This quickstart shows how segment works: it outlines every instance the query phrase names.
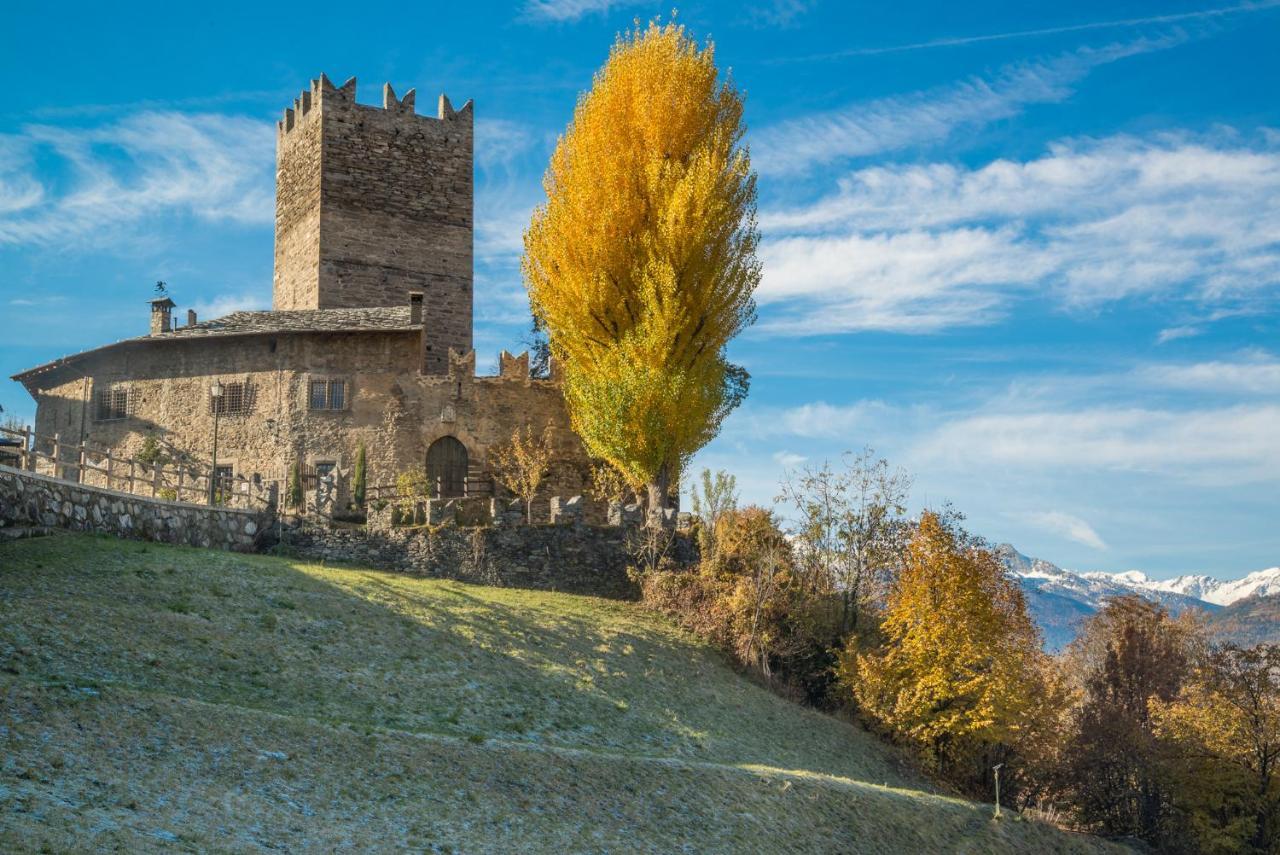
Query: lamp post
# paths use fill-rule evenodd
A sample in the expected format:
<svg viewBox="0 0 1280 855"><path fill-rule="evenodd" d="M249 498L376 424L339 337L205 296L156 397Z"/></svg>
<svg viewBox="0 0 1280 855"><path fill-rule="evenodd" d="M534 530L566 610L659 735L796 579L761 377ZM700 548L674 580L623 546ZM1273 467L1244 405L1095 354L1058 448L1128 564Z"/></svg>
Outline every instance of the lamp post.
<svg viewBox="0 0 1280 855"><path fill-rule="evenodd" d="M212 505L216 504L217 488L217 458L218 436L218 424L222 398L224 393L224 388L220 382L215 380L210 387L214 419L212 465L209 486L208 504Z"/></svg>

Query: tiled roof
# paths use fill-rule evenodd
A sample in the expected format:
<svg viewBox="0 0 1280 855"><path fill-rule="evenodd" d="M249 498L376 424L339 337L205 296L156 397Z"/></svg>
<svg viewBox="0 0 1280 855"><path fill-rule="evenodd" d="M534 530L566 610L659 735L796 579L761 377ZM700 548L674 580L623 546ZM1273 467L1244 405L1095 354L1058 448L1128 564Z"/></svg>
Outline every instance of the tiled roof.
<svg viewBox="0 0 1280 855"><path fill-rule="evenodd" d="M101 353L120 346L166 341L265 334L280 334L318 332L378 332L415 331L422 326L410 324L410 307L396 307L274 311L243 311L187 326L178 327L166 333L130 338L60 358L13 375L12 379L25 383L36 376L55 369L82 357Z"/></svg>

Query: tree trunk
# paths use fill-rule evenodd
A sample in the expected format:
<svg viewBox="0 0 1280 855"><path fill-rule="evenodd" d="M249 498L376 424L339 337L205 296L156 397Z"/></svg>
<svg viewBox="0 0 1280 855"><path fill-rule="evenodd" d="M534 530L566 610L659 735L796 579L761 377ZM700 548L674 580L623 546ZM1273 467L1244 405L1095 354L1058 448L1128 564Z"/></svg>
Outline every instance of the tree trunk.
<svg viewBox="0 0 1280 855"><path fill-rule="evenodd" d="M647 484L649 508L667 508L670 483L670 473L667 465L663 464L656 473L653 480Z"/></svg>

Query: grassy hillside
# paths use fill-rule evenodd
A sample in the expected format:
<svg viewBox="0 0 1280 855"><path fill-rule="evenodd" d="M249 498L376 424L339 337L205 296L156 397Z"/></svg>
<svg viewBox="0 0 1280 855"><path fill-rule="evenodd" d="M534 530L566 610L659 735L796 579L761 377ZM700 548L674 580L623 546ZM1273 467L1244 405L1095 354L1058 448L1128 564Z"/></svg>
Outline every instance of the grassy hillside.
<svg viewBox="0 0 1280 855"><path fill-rule="evenodd" d="M61 535L0 546L0 851L171 848L177 851L356 848L452 851L1083 852L1102 850L1100 843L1025 820L990 821L990 808L936 795L887 748L849 725L785 702L731 671L717 654L632 605L564 595L475 587L366 570Z"/></svg>

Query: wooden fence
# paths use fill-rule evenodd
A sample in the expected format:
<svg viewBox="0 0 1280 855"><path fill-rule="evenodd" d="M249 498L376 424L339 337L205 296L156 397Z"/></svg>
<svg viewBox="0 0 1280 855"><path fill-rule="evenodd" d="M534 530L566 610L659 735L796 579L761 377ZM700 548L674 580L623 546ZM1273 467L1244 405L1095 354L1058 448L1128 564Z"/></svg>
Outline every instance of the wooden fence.
<svg viewBox="0 0 1280 855"><path fill-rule="evenodd" d="M276 479L251 479L241 475L219 477L212 491L213 473L194 464L146 462L114 455L107 449L84 442L70 443L63 441L58 433L48 436L38 435L28 427L18 430L0 427L0 464L87 485L156 498L200 504L210 503L232 507L259 509L274 506L282 486Z"/></svg>

